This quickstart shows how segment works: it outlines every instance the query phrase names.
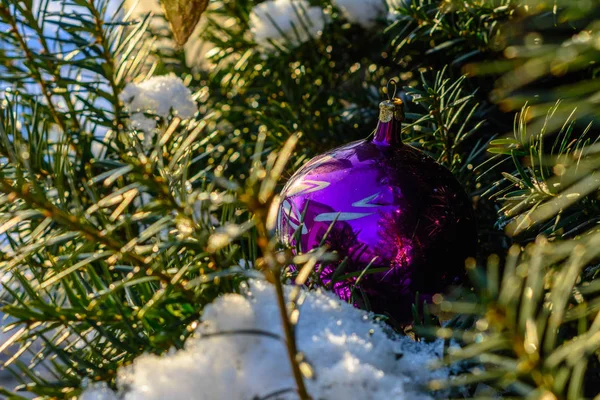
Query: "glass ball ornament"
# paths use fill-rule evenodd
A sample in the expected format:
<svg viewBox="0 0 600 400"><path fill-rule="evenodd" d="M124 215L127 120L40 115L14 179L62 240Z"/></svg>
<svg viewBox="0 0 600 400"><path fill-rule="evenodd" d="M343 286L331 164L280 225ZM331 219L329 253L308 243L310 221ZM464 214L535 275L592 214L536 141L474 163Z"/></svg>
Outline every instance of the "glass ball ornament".
<svg viewBox="0 0 600 400"><path fill-rule="evenodd" d="M368 308L378 314L386 314L401 324L411 321L411 309L418 292L422 300L430 300L435 293L442 292L452 284L460 281L464 274L465 259L474 255L477 241L475 220L471 201L451 172L424 153L401 141L401 124L404 118L403 102L396 97L381 103L378 124L373 135L366 139L346 144L313 158L293 175L282 190L277 226L280 239L292 247L307 252L323 243L338 255L339 262L315 267L322 282L342 299L362 308ZM335 271L342 265L343 271Z"/></svg>

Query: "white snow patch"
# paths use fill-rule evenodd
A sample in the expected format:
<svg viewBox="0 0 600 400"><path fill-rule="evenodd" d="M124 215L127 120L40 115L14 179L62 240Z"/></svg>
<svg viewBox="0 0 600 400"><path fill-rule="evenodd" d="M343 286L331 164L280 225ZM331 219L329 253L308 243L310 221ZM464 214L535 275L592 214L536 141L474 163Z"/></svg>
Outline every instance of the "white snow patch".
<svg viewBox="0 0 600 400"><path fill-rule="evenodd" d="M106 383L102 382L100 383L93 384L93 388L84 392L79 398L79 400L113 400L117 399L115 393L110 389Z"/></svg>
<svg viewBox="0 0 600 400"><path fill-rule="evenodd" d="M131 124L132 128L146 132L151 132L156 128L157 122L156 117L167 118L171 112L183 119L191 118L197 110L197 106L192 97L190 90L186 87L181 79L173 74L160 76L153 77L141 83L128 83L120 95L120 99L124 102L126 110L131 112ZM146 116L145 113L153 116L155 117Z"/></svg>
<svg viewBox="0 0 600 400"><path fill-rule="evenodd" d="M251 280L244 295L229 294L219 298L206 308L196 336L188 341L184 350L171 352L163 356L141 355L132 365L119 371L118 383L121 392L115 395L102 384L91 385L82 396L81 400L163 400L215 399L250 400L295 387L283 342L271 335L283 336L273 286L263 281ZM430 371L427 366L430 361L439 357L442 343L417 343L408 338L391 334L384 326L373 321L370 315L347 304L327 293L304 291L297 328L297 345L314 370L315 378L305 380L309 392L314 399L343 400L351 399L364 400L388 399L403 400L423 400L432 398L422 387L432 378L443 379L449 375L447 370ZM295 392L289 391L271 398L284 399L297 399ZM288 295L292 287L286 287Z"/></svg>
<svg viewBox="0 0 600 400"><path fill-rule="evenodd" d="M384 15L387 10L387 8L385 0L334 0L334 2L340 9L345 17L351 22L356 23L368 29L375 26L378 18Z"/></svg>
<svg viewBox="0 0 600 400"><path fill-rule="evenodd" d="M257 44L265 50L271 51L275 49L271 41L285 47L289 45L295 46L321 35L325 22L323 11L320 7L311 7L307 0L269 0L255 6L250 13L249 24Z"/></svg>

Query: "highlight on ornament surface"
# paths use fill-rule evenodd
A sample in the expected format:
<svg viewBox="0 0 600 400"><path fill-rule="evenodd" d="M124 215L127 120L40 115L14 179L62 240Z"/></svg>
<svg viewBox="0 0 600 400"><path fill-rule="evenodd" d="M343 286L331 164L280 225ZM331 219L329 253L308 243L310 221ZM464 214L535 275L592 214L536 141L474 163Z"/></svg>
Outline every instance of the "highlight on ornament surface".
<svg viewBox="0 0 600 400"><path fill-rule="evenodd" d="M425 300L463 279L465 259L474 255L477 239L474 216L469 199L452 174L424 153L403 142L401 136L404 108L403 101L395 97L395 83L394 92L389 100L381 102L377 126L369 138L344 145L312 159L290 178L281 194L281 206L278 218L278 229L281 239L291 247L303 252L325 245L339 256L340 263L315 266L321 282L332 289L342 299L380 314L385 314L402 323L411 322L411 306L418 292Z"/></svg>

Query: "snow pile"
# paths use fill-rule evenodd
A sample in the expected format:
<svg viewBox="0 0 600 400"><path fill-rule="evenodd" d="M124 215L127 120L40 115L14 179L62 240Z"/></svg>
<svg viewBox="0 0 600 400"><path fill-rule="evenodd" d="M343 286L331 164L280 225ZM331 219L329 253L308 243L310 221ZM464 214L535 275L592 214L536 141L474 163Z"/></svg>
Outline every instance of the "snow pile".
<svg viewBox="0 0 600 400"><path fill-rule="evenodd" d="M132 128L146 132L151 132L156 128L157 124L156 117L167 118L172 110L172 113L184 119L191 118L197 110L197 106L192 97L190 90L186 87L181 79L173 74L168 75L153 77L139 84L133 83L128 83L120 95L120 99L124 102L126 110L131 112L131 124ZM154 116L154 117L147 116L147 114Z"/></svg>
<svg viewBox="0 0 600 400"><path fill-rule="evenodd" d="M82 395L81 400L134 400L245 399L267 398L271 394L281 391L281 395L271 397L279 399L296 399L298 395L289 389L295 388L284 344L279 338L283 337L274 291L270 284L252 279L244 295L231 294L221 297L205 309L204 320L197 329L197 336L187 341L185 349L164 356L146 355L139 357L132 366L119 371L118 383L122 393L113 394L105 385L93 385ZM305 380L309 392L314 399L342 400L353 399L361 400L378 399L413 400L432 399L423 387L431 378L444 379L449 375L446 370L428 371L427 363L438 357L441 350L441 343L417 343L406 337L392 337L383 326L372 321L368 314L322 292L303 292L304 300L300 308L300 316L297 332L298 347L314 370L314 378Z"/></svg>
<svg viewBox="0 0 600 400"><path fill-rule="evenodd" d="M257 44L265 50L274 50L275 46L271 42L284 47L289 44L296 46L320 35L324 27L325 21L322 8L316 7L311 7L307 0L271 0L255 5L250 14L249 24Z"/></svg>
<svg viewBox="0 0 600 400"><path fill-rule="evenodd" d="M356 23L368 29L375 26L378 18L384 15L387 10L387 8L385 0L335 0L334 2L340 9L345 17L351 22Z"/></svg>

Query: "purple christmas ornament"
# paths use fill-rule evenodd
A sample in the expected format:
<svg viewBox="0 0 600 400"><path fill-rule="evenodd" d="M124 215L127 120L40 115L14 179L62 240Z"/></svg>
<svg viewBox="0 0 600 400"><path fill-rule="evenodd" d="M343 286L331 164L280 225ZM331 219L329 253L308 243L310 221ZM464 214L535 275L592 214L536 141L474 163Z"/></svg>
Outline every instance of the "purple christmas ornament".
<svg viewBox="0 0 600 400"><path fill-rule="evenodd" d="M282 191L278 223L278 231L283 241L306 252L319 245L328 231L325 243L339 254L339 259L349 258L343 271L335 276L335 282L330 284L339 264L319 266L321 280L341 298L362 307L366 298L372 311L377 313L388 314L401 323L411 320L411 306L418 291L426 299L445 289L464 274L464 260L475 253L476 239L475 220L469 198L450 172L421 151L402 143L400 136L404 105L400 99L394 98L380 104L379 122L373 137L344 145L312 159L291 178ZM369 267L356 286L357 274ZM353 273L351 277L338 281L340 277Z"/></svg>

